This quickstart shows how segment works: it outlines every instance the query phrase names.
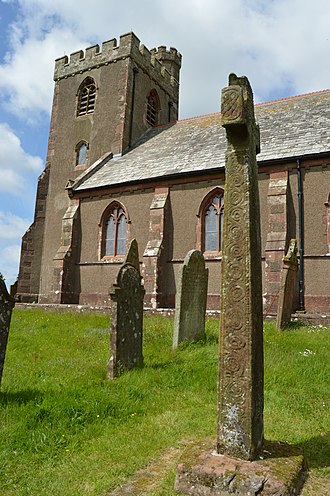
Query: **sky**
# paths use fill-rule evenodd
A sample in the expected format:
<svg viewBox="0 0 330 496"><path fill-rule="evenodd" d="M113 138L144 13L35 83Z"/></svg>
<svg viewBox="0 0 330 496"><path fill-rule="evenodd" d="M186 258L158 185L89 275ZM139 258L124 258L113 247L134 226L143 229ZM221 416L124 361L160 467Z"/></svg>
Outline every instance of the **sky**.
<svg viewBox="0 0 330 496"><path fill-rule="evenodd" d="M149 49L163 45L176 47L183 57L180 81L180 119L219 111L221 87L227 86L229 72L247 76L252 86L256 103L330 88L330 66L329 62L330 44L330 0L121 0L31 0L0 0L0 270L8 285L15 282L18 272L21 237L33 221L37 179L44 167L46 154L53 89L54 60L64 55L133 31Z"/></svg>

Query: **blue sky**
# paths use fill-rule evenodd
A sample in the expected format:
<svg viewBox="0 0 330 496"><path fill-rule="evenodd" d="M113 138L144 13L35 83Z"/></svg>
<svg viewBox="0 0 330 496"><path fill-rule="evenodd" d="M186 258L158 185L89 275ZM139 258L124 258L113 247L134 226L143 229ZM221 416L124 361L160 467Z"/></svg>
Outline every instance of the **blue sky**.
<svg viewBox="0 0 330 496"><path fill-rule="evenodd" d="M54 59L94 44L113 38L132 30L148 48L164 45L176 47L184 56L181 76L180 119L218 111L220 90L226 85L229 72L248 76L253 88L256 101L264 101L330 88L330 67L328 61L330 50L330 1L324 0L207 0L101 0L0 0L0 271L10 285L17 277L21 237L33 220L35 195L38 175L42 172L46 154L52 96Z"/></svg>

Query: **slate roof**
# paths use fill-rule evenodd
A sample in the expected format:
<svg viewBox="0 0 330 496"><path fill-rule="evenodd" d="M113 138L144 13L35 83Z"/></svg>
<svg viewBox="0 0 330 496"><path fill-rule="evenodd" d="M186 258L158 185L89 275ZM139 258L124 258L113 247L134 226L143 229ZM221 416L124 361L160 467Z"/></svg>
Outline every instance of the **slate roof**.
<svg viewBox="0 0 330 496"><path fill-rule="evenodd" d="M147 131L130 152L119 158L100 161L98 167L92 166L73 184L73 190L78 191L127 183L138 182L181 174L185 175L223 168L225 163L226 137L220 122L220 113L180 121L169 125L156 127ZM257 157L258 162L271 161L307 155L313 155L330 151L330 89L320 92L288 98L283 100L255 105L256 118L260 126L261 152Z"/></svg>

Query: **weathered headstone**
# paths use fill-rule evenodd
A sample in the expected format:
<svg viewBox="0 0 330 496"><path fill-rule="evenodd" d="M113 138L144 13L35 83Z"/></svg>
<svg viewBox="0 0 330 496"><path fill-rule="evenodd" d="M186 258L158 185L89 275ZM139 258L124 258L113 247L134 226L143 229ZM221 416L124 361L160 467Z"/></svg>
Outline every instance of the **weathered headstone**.
<svg viewBox="0 0 330 496"><path fill-rule="evenodd" d="M5 360L8 337L11 318L12 312L15 302L14 298L10 296L7 290L5 283L1 274L0 275L0 386L1 384L2 376L4 365Z"/></svg>
<svg viewBox="0 0 330 496"><path fill-rule="evenodd" d="M292 308L295 289L298 266L297 251L297 239L291 239L287 254L283 258L283 262L278 306L277 317L277 329L280 330L288 326L291 319Z"/></svg>
<svg viewBox="0 0 330 496"><path fill-rule="evenodd" d="M130 245L127 253L125 259L124 263L128 263L134 266L139 273L140 273L139 253L137 240L134 237L130 243Z"/></svg>
<svg viewBox="0 0 330 496"><path fill-rule="evenodd" d="M222 90L222 124L226 129L227 138L224 237L222 262L221 315L219 356L218 431L216 443L209 440L189 448L183 454L177 469L175 488L185 494L204 496L257 495L273 495L288 496L298 494L306 473L306 468L302 451L282 443L264 442L263 433L263 337L259 201L257 177L256 154L259 150L259 129L255 122L252 91L247 78L230 74L228 87Z"/></svg>
<svg viewBox="0 0 330 496"><path fill-rule="evenodd" d="M110 291L110 358L108 366L108 378L113 379L126 370L142 365L143 361L142 346L143 316L143 300L145 292L144 288L141 284L141 277L139 272L132 264L124 263L121 267L118 273L116 282Z"/></svg>
<svg viewBox="0 0 330 496"><path fill-rule="evenodd" d="M205 333L205 319L207 295L208 271L205 267L205 261L202 253L197 250L190 250L186 256L183 264L177 289L173 339L173 348L176 348L181 341L193 341L202 337Z"/></svg>
<svg viewBox="0 0 330 496"><path fill-rule="evenodd" d="M11 285L10 286L10 290L9 292L11 297L14 298L15 298L15 297L17 293L18 284L18 280L17 280Z"/></svg>

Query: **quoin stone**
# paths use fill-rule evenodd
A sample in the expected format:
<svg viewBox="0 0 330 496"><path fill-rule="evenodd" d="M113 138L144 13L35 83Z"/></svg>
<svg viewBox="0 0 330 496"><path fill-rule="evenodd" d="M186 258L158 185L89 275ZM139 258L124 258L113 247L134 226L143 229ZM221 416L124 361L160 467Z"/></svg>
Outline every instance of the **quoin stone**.
<svg viewBox="0 0 330 496"><path fill-rule="evenodd" d="M277 316L277 329L280 330L285 328L290 323L296 284L298 266L297 251L297 239L291 239L287 253L283 259L279 297Z"/></svg>
<svg viewBox="0 0 330 496"><path fill-rule="evenodd" d="M143 361L142 343L143 339L143 300L145 292L144 288L141 283L141 277L139 271L132 265L128 263L124 263L119 270L117 277L116 282L110 291L110 358L108 366L108 378L113 379L126 370L134 368L142 365Z"/></svg>
<svg viewBox="0 0 330 496"><path fill-rule="evenodd" d="M229 86L223 89L221 106L222 123L227 135L226 172L223 255L222 262L221 313L219 364L218 425L217 453L249 460L255 459L263 447L263 406L264 388L262 297L261 252L259 201L257 178L256 154L260 151L259 128L255 121L252 91L248 79L231 74L229 78Z"/></svg>
<svg viewBox="0 0 330 496"><path fill-rule="evenodd" d="M15 300L8 292L5 283L1 274L0 275L0 386L1 384L2 376L4 365L9 332L12 310L15 304Z"/></svg>
<svg viewBox="0 0 330 496"><path fill-rule="evenodd" d="M173 348L176 348L181 341L193 341L201 338L205 333L205 319L207 295L208 277L208 270L205 266L205 261L202 253L197 250L190 250L186 256L182 268L177 288L173 340Z"/></svg>

